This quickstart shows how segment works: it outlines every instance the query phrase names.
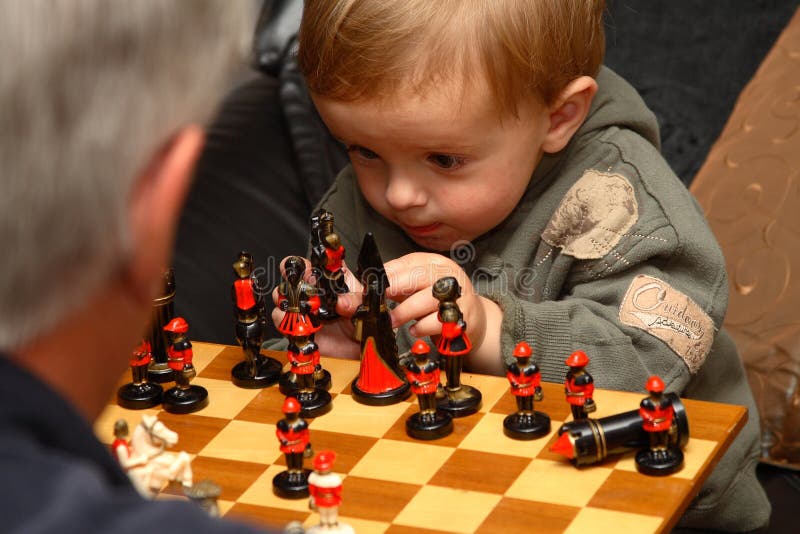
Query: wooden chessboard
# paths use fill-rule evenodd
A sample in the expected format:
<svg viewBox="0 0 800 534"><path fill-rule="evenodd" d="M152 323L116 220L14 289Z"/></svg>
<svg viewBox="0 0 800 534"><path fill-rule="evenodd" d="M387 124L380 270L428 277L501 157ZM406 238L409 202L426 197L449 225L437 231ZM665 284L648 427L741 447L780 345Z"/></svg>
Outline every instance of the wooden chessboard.
<svg viewBox="0 0 800 534"><path fill-rule="evenodd" d="M332 449L338 454L334 470L344 477L343 501L339 516L361 533L415 533L428 531L528 533L535 532L663 532L671 529L745 422L747 413L743 407L685 400L691 433L682 470L666 478L647 477L638 473L631 453L599 465L577 469L562 457L547 451L561 422L570 419L561 384L543 384L545 399L536 406L551 416L553 432L545 438L527 442L508 439L502 432L502 419L517 408L504 378L465 374L461 380L482 390L484 407L477 413L454 421L454 433L439 441L419 442L405 435L404 418L418 410L414 399L384 408L360 405L351 398L349 384L358 372L358 361L323 359L323 365L332 373L333 410L309 422L314 450ZM242 359L240 348L194 343L194 362L199 374L194 382L208 388L211 403L200 412L175 416L157 408L141 411L125 410L112 402L94 424L99 440L111 444L114 420L123 417L133 429L144 413L157 414L167 427L181 435L176 450L184 450L193 455L194 480L212 479L223 488L219 504L223 515L281 528L293 520L315 525L319 517L307 509L307 499L285 501L272 493L271 479L286 466L275 435L275 424L281 417L282 396L276 386L261 390L237 389L229 380L231 367ZM637 408L643 394L596 390L597 418Z"/></svg>

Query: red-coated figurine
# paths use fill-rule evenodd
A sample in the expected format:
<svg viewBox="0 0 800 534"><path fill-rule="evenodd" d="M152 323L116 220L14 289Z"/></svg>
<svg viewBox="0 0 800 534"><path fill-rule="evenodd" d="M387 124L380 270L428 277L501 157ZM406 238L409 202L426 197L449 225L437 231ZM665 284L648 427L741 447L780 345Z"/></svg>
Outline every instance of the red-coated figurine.
<svg viewBox="0 0 800 534"><path fill-rule="evenodd" d="M345 251L338 235L334 230L334 215L329 211L322 209L311 219L311 239L312 243L311 256L312 269L316 279L316 286L320 294L321 302L318 314L321 319L330 320L339 317L335 310L339 294L347 293L349 290L345 281L343 263Z"/></svg>
<svg viewBox="0 0 800 534"><path fill-rule="evenodd" d="M308 477L310 498L309 507L320 514L320 524L312 527L306 532L310 534L318 533L347 534L355 533L351 526L338 521L338 509L342 501L342 478L337 474L332 472L333 466L336 456L334 452L328 450L319 452L313 461L314 470Z"/></svg>
<svg viewBox="0 0 800 534"><path fill-rule="evenodd" d="M585 369L590 360L586 354L582 351L575 351L564 361L570 368L567 373L564 386L565 390L566 400L570 404L573 420L579 421L587 418L589 413L596 411L596 405L593 399L594 386L592 377Z"/></svg>
<svg viewBox="0 0 800 534"><path fill-rule="evenodd" d="M231 290L234 310L236 337L245 355L245 360L235 365L231 371L232 382L237 386L250 389L267 387L277 382L281 374L282 366L276 359L263 356L260 352L266 325L266 311L263 293L258 290L253 258L248 252L242 251L232 266L237 278L233 283Z"/></svg>
<svg viewBox="0 0 800 534"><path fill-rule="evenodd" d="M188 339L188 323L181 317L175 317L163 328L170 335L170 343L167 350L169 367L173 370L176 386L163 393L163 404L166 411L173 413L189 413L197 411L208 405L208 391L201 386L189 384L196 375L196 371L193 365L193 353L191 343Z"/></svg>
<svg viewBox="0 0 800 534"><path fill-rule="evenodd" d="M511 392L515 397L518 408L517 412L506 417L503 424L505 435L514 439L529 440L544 436L550 431L551 423L549 416L543 412L534 410L534 401L540 401L544 398L541 386L541 375L538 367L532 359L532 350L528 343L523 341L516 344L513 354L517 361L508 366L506 375L511 387Z"/></svg>
<svg viewBox="0 0 800 534"><path fill-rule="evenodd" d="M437 347L439 353L444 359L445 370L447 382L444 393L438 400L439 408L448 412L454 417L462 417L477 412L481 405L482 395L478 389L468 385L461 384L461 375L464 356L471 350L472 346L466 331L467 326L456 300L460 297L460 287L455 277L445 277L436 281L432 288L432 295L439 301L438 318L442 325L441 335Z"/></svg>
<svg viewBox="0 0 800 534"><path fill-rule="evenodd" d="M302 324L309 328L312 334L319 330L321 326L316 315L320 306L320 299L313 287L303 279L306 269L305 261L299 256L290 256L284 264L284 278L281 282L278 289L279 297L278 303L279 309L286 312L277 329L284 335L289 336L296 335L298 325Z"/></svg>
<svg viewBox="0 0 800 534"><path fill-rule="evenodd" d="M659 376L651 376L646 383L646 388L650 395L641 401L639 412L642 419L642 427L649 435L650 446L638 452L636 456L637 467L640 472L651 475L667 475L675 472L680 469L683 463L683 453L679 447L671 442L669 434L672 426L674 411L673 404L663 393L665 386Z"/></svg>
<svg viewBox="0 0 800 534"><path fill-rule="evenodd" d="M287 397L282 407L285 418L278 421L276 431L276 435L280 444L280 449L285 457L287 469L276 475L273 479L273 491L278 495L285 498L302 498L308 496L308 476L311 470L303 468L303 460L305 451L310 445L309 431L307 422L300 417L301 405L294 397Z"/></svg>
<svg viewBox="0 0 800 534"><path fill-rule="evenodd" d="M151 346L149 342L144 341L133 351L130 361L132 373L132 382L121 386L117 392L117 401L120 406L130 409L144 409L153 407L161 403L163 391L160 385L149 382L148 377L148 367L152 359Z"/></svg>
<svg viewBox="0 0 800 534"><path fill-rule="evenodd" d="M420 411L410 416L406 421L406 431L408 435L417 439L428 440L441 438L451 433L453 429L452 418L448 413L438 409L436 401L436 394L440 379L440 371L438 363L430 358L430 350L427 343L418 339L411 348L411 353L415 356L404 361L405 372L413 393L417 395Z"/></svg>
<svg viewBox="0 0 800 534"><path fill-rule="evenodd" d="M330 411L332 397L326 390L318 387L314 375L316 367L319 366L320 358L318 347L313 339L309 327L303 324L298 324L295 330L296 334L288 337L289 343L287 351L287 358L291 366L289 372L295 375L296 396L302 407L302 417L317 417Z"/></svg>

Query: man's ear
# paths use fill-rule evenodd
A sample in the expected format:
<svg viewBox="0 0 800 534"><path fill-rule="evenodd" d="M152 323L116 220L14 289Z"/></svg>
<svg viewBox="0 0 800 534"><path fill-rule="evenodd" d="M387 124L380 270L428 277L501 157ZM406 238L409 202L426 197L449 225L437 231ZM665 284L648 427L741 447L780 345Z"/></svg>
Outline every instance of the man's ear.
<svg viewBox="0 0 800 534"><path fill-rule="evenodd" d="M543 151L547 153L554 153L563 149L582 124L588 113L593 99L597 91L597 82L589 76L582 76L570 82L561 92L553 105L549 106L549 114L550 126L542 146Z"/></svg>
<svg viewBox="0 0 800 534"><path fill-rule="evenodd" d="M198 126L192 125L184 128L163 144L151 158L147 166L139 176L132 191L129 206L131 235L132 239L131 256L128 260L126 278L134 298L152 302L163 282L163 272L169 266L177 226L182 208L189 189L195 165L204 144L204 131Z"/></svg>

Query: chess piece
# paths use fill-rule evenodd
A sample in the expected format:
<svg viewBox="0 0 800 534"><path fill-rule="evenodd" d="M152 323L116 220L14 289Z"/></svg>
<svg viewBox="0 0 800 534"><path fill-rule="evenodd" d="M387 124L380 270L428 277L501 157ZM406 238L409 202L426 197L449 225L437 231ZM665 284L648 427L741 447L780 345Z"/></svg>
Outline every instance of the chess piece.
<svg viewBox="0 0 800 534"><path fill-rule="evenodd" d="M331 320L339 317L335 310L339 294L347 293L349 291L344 277L343 260L346 253L338 235L334 230L334 215L329 211L320 209L316 215L311 218L311 259L313 273L316 279L316 287L319 293L321 300L318 316L323 320Z"/></svg>
<svg viewBox="0 0 800 534"><path fill-rule="evenodd" d="M388 405L402 401L410 395L410 387L400 367L396 339L386 301L385 292L390 285L372 233L366 233L359 253L357 274L364 288L362 303L357 309L353 317L355 325L355 339L360 342L361 354L359 374L351 384L352 397L358 402L369 405Z"/></svg>
<svg viewBox="0 0 800 534"><path fill-rule="evenodd" d="M588 418L583 420L566 422L558 431L559 437L549 449L566 457L577 466L591 465L602 461L609 456L621 454L637 449L648 446L650 437L643 427L639 410L637 409L597 419ZM664 395L672 405L674 417L669 432L670 445L683 448L689 440L689 427L685 408L677 395L673 393Z"/></svg>
<svg viewBox="0 0 800 534"><path fill-rule="evenodd" d="M278 360L260 354L266 322L266 309L263 295L257 289L257 281L254 271L254 261L249 253L242 251L232 266L238 278L232 284L232 296L236 321L236 337L245 355L245 360L235 365L231 371L232 382L239 387L251 389L267 387L277 382L281 374L282 366Z"/></svg>
<svg viewBox="0 0 800 534"><path fill-rule="evenodd" d="M534 410L534 401L541 401L543 397L540 372L538 367L531 357L533 352L528 344L524 341L517 344L512 355L518 360L507 367L507 377L511 386L511 392L515 396L518 410L515 414L508 415L504 420L503 425L504 434L511 438L521 440L530 440L547 435L551 427L551 422L549 416L543 412Z"/></svg>
<svg viewBox="0 0 800 534"><path fill-rule="evenodd" d="M308 534L355 534L353 528L348 525L338 521L338 509L342 500L342 480L340 476L332 472L335 455L334 451L321 451L313 460L314 471L310 474L308 479L310 496L309 507L320 514L320 524L307 529Z"/></svg>
<svg viewBox="0 0 800 534"><path fill-rule="evenodd" d="M583 351L575 351L564 361L570 368L566 375L564 388L567 402L569 402L574 422L587 418L589 413L596 411L596 405L593 399L594 386L592 376L584 369L590 360Z"/></svg>
<svg viewBox="0 0 800 534"><path fill-rule="evenodd" d="M191 457L184 451L167 453L166 449L175 445L178 441L178 434L165 426L156 416L145 413L136 427L130 442L130 456L126 466L127 473L136 488L146 497L153 497L163 486L165 482L176 483L182 485L185 491L192 486L193 474L191 466ZM119 446L115 451L119 452L123 450Z"/></svg>
<svg viewBox="0 0 800 534"><path fill-rule="evenodd" d="M280 444L280 449L285 457L287 469L276 475L273 479L272 483L275 494L281 497L291 499L303 498L308 496L308 478L310 470L303 467L304 454L310 442L307 422L300 417L301 405L294 397L286 397L282 408L285 418L278 421L276 430L276 434Z"/></svg>
<svg viewBox="0 0 800 534"><path fill-rule="evenodd" d="M453 430L452 417L448 413L438 409L436 401L436 392L439 385L440 373L438 362L433 361L430 357L430 350L427 344L421 340L417 340L411 348L411 352L414 357L403 360L407 378L411 386L411 390L417 397L419 404L420 411L411 415L406 421L406 431L408 435L416 439L427 440L437 439L450 434Z"/></svg>
<svg viewBox="0 0 800 534"><path fill-rule="evenodd" d="M454 417L462 417L477 412L481 406L482 398L481 392L476 388L461 383L461 375L464 357L471 349L472 345L466 332L467 326L456 300L460 295L460 287L455 277L444 277L435 282L432 289L433 296L439 301L438 318L442 325L441 335L437 347L439 354L443 357L446 375L446 385L441 396L437 398L439 408L448 412Z"/></svg>
<svg viewBox="0 0 800 534"><path fill-rule="evenodd" d="M152 493L144 479L132 473L138 473L139 469L147 465L147 458L134 456L129 438L129 427L125 419L119 419L115 421L113 431L115 439L112 443L111 448L112 455L126 473L134 486L141 495L148 499L152 497Z"/></svg>
<svg viewBox="0 0 800 534"><path fill-rule="evenodd" d="M168 354L169 338L163 329L174 317L174 301L176 290L174 272L171 268L164 271L163 276L163 284L161 294L154 299L148 341L151 347L152 359L148 368L148 378L150 383L165 383L173 380L173 372L168 363Z"/></svg>
<svg viewBox="0 0 800 534"><path fill-rule="evenodd" d="M194 484L190 488L185 489L184 493L188 499L196 504L211 517L220 517L220 512L218 504L218 499L221 494L221 487L213 481L206 479Z"/></svg>
<svg viewBox="0 0 800 534"><path fill-rule="evenodd" d="M646 388L651 395L642 400L639 411L642 421L642 427L649 436L649 447L641 450L636 454L637 469L644 474L661 476L671 474L679 470L683 463L683 453L679 447L671 443L669 434L674 416L674 410L671 401L663 395L664 383L658 376L651 376L646 383Z"/></svg>
<svg viewBox="0 0 800 534"><path fill-rule="evenodd" d="M317 417L330 411L332 404L332 396L324 389L317 387L314 375L315 368L319 363L320 357L318 347L308 331L308 327L303 324L298 324L295 329L296 335L289 336L289 345L287 351L287 358L290 364L290 372L296 376L296 397L302 406L301 417Z"/></svg>
<svg viewBox="0 0 800 534"><path fill-rule="evenodd" d="M196 375L196 371L192 363L193 355L191 343L188 339L188 323L181 317L176 317L163 328L170 335L170 344L168 348L168 363L174 374L176 385L163 393L163 406L165 411L172 413L185 414L200 410L208 405L208 391L201 386L189 384Z"/></svg>
<svg viewBox="0 0 800 534"><path fill-rule="evenodd" d="M132 382L121 386L117 392L117 401L120 406L129 409L144 409L153 407L161 403L163 390L160 385L149 382L148 377L148 367L152 358L150 342L143 341L133 352L130 361L132 376Z"/></svg>
<svg viewBox="0 0 800 534"><path fill-rule="evenodd" d="M284 262L284 276L278 288L278 308L286 313L278 327L280 333L286 336L296 335L297 326L301 324L305 325L310 335L319 330L321 326L316 315L320 306L320 299L313 287L303 279L306 269L305 261L301 257L291 256Z"/></svg>

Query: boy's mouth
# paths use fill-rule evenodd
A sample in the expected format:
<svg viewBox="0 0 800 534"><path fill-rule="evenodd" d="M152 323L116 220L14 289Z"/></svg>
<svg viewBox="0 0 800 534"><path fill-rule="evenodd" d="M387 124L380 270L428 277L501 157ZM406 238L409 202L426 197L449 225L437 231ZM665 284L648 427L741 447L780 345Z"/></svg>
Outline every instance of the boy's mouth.
<svg viewBox="0 0 800 534"><path fill-rule="evenodd" d="M438 222L427 225L421 226L415 226L403 225L406 233L414 235L421 236L428 235L434 232L441 227L441 223Z"/></svg>

